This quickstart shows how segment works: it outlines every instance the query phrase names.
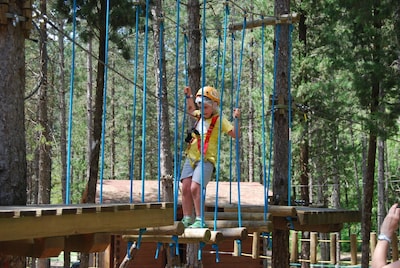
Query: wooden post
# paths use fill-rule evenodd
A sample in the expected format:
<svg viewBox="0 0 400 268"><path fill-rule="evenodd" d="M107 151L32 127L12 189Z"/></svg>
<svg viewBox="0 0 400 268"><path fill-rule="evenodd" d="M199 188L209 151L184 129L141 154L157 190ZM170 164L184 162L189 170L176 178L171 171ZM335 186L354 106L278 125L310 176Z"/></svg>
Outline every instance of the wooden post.
<svg viewBox="0 0 400 268"><path fill-rule="evenodd" d="M375 250L377 242L377 233L373 232L371 232L370 237L370 248L371 250L370 254L372 257L372 255Z"/></svg>
<svg viewBox="0 0 400 268"><path fill-rule="evenodd" d="M397 235L394 235L392 238L392 244L391 242L392 252L392 262L394 262L398 260L399 258L398 243L398 239Z"/></svg>
<svg viewBox="0 0 400 268"><path fill-rule="evenodd" d="M293 263L297 263L298 261L298 232L296 231L292 231L291 234L291 245L290 262Z"/></svg>
<svg viewBox="0 0 400 268"><path fill-rule="evenodd" d="M355 234L351 234L350 236L351 252L351 265L356 265L357 263L357 238Z"/></svg>
<svg viewBox="0 0 400 268"><path fill-rule="evenodd" d="M259 240L260 242L260 233L258 232L253 232L252 250L252 257L253 259L257 259L259 257L260 245Z"/></svg>
<svg viewBox="0 0 400 268"><path fill-rule="evenodd" d="M336 256L336 244L337 240L336 237L336 233L331 233L330 236L330 262L331 264L335 264L337 263Z"/></svg>
<svg viewBox="0 0 400 268"><path fill-rule="evenodd" d="M316 264L317 262L317 250L318 238L318 234L315 232L311 232L310 239L310 263L312 264Z"/></svg>

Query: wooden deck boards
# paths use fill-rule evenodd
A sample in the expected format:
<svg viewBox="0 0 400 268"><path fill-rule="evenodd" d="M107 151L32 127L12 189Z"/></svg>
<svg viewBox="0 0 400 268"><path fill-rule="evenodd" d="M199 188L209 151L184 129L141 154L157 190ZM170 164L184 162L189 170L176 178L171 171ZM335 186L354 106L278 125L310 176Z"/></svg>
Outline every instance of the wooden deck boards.
<svg viewBox="0 0 400 268"><path fill-rule="evenodd" d="M152 227L171 225L174 223L173 207L173 203L144 203L142 204L90 204L68 205L13 206L9 207L0 207L0 241L7 241L72 235L96 233L110 233L130 229Z"/></svg>

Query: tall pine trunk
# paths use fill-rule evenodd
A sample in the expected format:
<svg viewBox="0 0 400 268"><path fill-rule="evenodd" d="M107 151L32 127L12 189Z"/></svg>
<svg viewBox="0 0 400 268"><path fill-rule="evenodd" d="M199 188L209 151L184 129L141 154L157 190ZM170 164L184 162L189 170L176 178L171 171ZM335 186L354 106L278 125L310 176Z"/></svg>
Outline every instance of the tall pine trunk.
<svg viewBox="0 0 400 268"><path fill-rule="evenodd" d="M275 111L274 134L274 145L273 189L275 203L284 206L288 204L288 144L289 137L288 122L288 111L284 109L279 109ZM278 47L277 54L278 60L276 74L276 99L286 105L288 104L288 64L289 60L288 55L288 47L289 25L280 25L279 43L275 43ZM289 231L286 229L278 229L274 227L273 231L272 252L272 266L277 268L284 267L289 267ZM275 15L278 16L284 14L290 13L290 0L275 0ZM277 35L274 39L277 40Z"/></svg>
<svg viewBox="0 0 400 268"><path fill-rule="evenodd" d="M21 23L17 23L14 27L11 20L7 20L6 24L0 24L0 101L0 186L0 205L25 205L27 200L26 188L27 184L27 174L26 153L24 101L25 83L25 58L24 51L25 43L24 34ZM26 267L24 257L5 256L0 254L0 267L6 267L21 268ZM11 14L22 14L22 1L10 0L1 4L8 6L8 9Z"/></svg>

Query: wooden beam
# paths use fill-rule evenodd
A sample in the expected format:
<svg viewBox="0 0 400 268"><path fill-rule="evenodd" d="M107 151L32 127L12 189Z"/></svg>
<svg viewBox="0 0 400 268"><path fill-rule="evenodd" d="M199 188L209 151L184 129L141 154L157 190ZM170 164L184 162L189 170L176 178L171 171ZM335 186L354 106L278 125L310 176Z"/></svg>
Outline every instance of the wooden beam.
<svg viewBox="0 0 400 268"><path fill-rule="evenodd" d="M263 232L268 232L272 231L272 222L270 221L265 222L263 221L242 221L242 227L246 227L247 231L250 232L256 232L254 231ZM218 222L217 220L217 230L225 228L239 228L238 221L219 220ZM205 222L209 228L213 229L214 227L214 221L205 221Z"/></svg>
<svg viewBox="0 0 400 268"><path fill-rule="evenodd" d="M298 231L312 231L324 233L336 232L340 231L343 227L343 223L331 224L318 224L306 225L302 225L294 218L290 220L280 217L274 217L272 221L273 223L274 228L281 230L290 230L292 229Z"/></svg>
<svg viewBox="0 0 400 268"><path fill-rule="evenodd" d="M361 218L361 214L360 211L349 210L328 208L299 207L296 208L297 214L297 218L301 225L305 225L328 224L333 224L349 222L360 222Z"/></svg>
<svg viewBox="0 0 400 268"><path fill-rule="evenodd" d="M5 241L51 237L93 233L109 233L118 232L135 228L140 228L173 225L173 203L151 203L149 204L106 204L102 205L90 204L72 205L68 206L54 205L30 207L0 207L0 241Z"/></svg>
<svg viewBox="0 0 400 268"><path fill-rule="evenodd" d="M294 206L285 206L269 205L267 211L271 216L293 217L296 216L296 207ZM249 205L243 206L242 204L241 208L241 212L244 213L248 212L251 213L263 213L266 207L262 206L247 206ZM238 209L237 205L228 205L223 207L224 212L236 212Z"/></svg>
<svg viewBox="0 0 400 268"><path fill-rule="evenodd" d="M245 212L241 213L241 219L245 221L263 221L264 219L264 213L262 212ZM236 212L229 212L223 211L225 212L218 212L217 215L218 220L238 220L238 213ZM214 212L205 212L204 216L206 220L213 220L214 218ZM271 216L270 213L267 213L266 218L266 220L269 220Z"/></svg>
<svg viewBox="0 0 400 268"><path fill-rule="evenodd" d="M0 254L19 256L26 256L39 258L43 258L56 257L60 254L64 247L64 237L49 237L51 238L28 239L23 240L5 241L0 241Z"/></svg>
<svg viewBox="0 0 400 268"><path fill-rule="evenodd" d="M262 19L258 20L248 21L246 24L246 29L250 29L262 26L263 24L266 25L286 24L290 24L294 22L298 22L300 18L299 17L296 13L292 13L294 14L285 14L278 16L268 16ZM243 23L235 23L228 26L230 31L242 30L243 28Z"/></svg>
<svg viewBox="0 0 400 268"><path fill-rule="evenodd" d="M86 234L69 236L65 238L65 242L64 251L71 252L80 252L85 253L100 252L104 251L109 246L111 238L111 234L96 233L98 234Z"/></svg>

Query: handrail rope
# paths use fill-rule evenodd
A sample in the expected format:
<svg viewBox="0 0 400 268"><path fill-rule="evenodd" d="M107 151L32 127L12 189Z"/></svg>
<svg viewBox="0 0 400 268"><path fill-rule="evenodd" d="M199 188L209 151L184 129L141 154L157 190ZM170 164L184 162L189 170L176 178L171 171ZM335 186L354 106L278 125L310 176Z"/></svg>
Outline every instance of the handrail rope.
<svg viewBox="0 0 400 268"><path fill-rule="evenodd" d="M261 64L262 68L261 83L262 105L262 146L263 150L262 154L263 168L264 202L264 221L268 220L267 219L268 207L268 199L269 189L266 187L269 186L269 181L267 184L266 167L266 148L265 125L265 74L264 76L265 68L265 24L262 24L261 33Z"/></svg>
<svg viewBox="0 0 400 268"><path fill-rule="evenodd" d="M146 163L146 136L147 106L147 65L148 45L149 19L149 4L150 6L149 0L146 0L146 7L145 30L145 36L144 41L145 45L144 50L144 64L143 85L144 83L143 90L143 103L142 108L143 112L142 119L142 158L141 168L142 190L142 202L145 202L145 185Z"/></svg>
<svg viewBox="0 0 400 268"><path fill-rule="evenodd" d="M288 126L289 130L288 151L288 206L292 205L291 204L291 180L292 176L291 171L292 157L292 105L291 84L291 67L292 41L292 37L293 25L291 24L289 25L289 29L288 60Z"/></svg>
<svg viewBox="0 0 400 268"><path fill-rule="evenodd" d="M139 21L140 5L136 6L135 39L135 50L134 73L133 96L133 102L132 123L131 137L132 137L131 143L131 147L130 178L130 203L133 203L133 187L134 169L135 165L134 162L135 144L136 122L137 95L138 65L138 53L139 37L138 39L139 33L138 35L139 29Z"/></svg>
<svg viewBox="0 0 400 268"><path fill-rule="evenodd" d="M214 213L214 232L217 228L218 211L219 187L220 165L221 138L221 133L223 112L223 105L225 85L225 68L226 58L227 36L227 26L229 11L229 6L225 4L224 22L223 45L223 49L221 73L221 87L220 110L219 112L220 116L218 134L218 143L217 156L216 179L216 193Z"/></svg>
<svg viewBox="0 0 400 268"><path fill-rule="evenodd" d="M206 45L205 47L206 41L206 27L205 29L206 23L206 0L203 0L202 19L202 80L201 87L202 91L201 93L202 97L201 108L201 114L204 115L204 100L203 102L204 94L204 88L206 80L205 72L206 62ZM204 225L204 215L205 191L203 191L204 185L204 134L201 130L201 157L200 161L201 165L201 175L200 194L201 198L200 199L200 206L201 224ZM201 120L201 129L204 130L204 120Z"/></svg>
<svg viewBox="0 0 400 268"><path fill-rule="evenodd" d="M180 33L179 29L180 21L180 0L177 0L177 5L176 16L177 20L176 29L176 42L175 65L175 122L174 127L175 125L174 138L174 177L175 181L174 186L175 192L174 190L174 194L177 199L179 185L178 170L179 168L177 159L178 159L177 152L178 154L177 147L178 142L177 140L177 136L179 124L178 112L179 100L178 88L179 84L178 78L179 72L179 37ZM174 220L177 221L177 207L178 203L176 198L176 202L174 202Z"/></svg>
<svg viewBox="0 0 400 268"><path fill-rule="evenodd" d="M164 53L162 44L164 29L164 24L162 19L160 22L159 44L159 53L160 57L159 64L159 92L158 90L159 97L158 101L159 105L158 124L158 142L157 140L158 146L158 163L157 167L158 175L157 177L158 181L158 192L157 197L159 203L161 200L161 153L160 155L161 149L161 124L162 120L161 119L163 110L162 107L162 100L163 78L163 53Z"/></svg>
<svg viewBox="0 0 400 268"><path fill-rule="evenodd" d="M239 131L239 127L238 118L235 118L235 128L236 160L237 180L238 202L238 223L239 227L242 227L241 204L240 191L240 182L241 178L240 165L240 152ZM241 44L240 58L238 74L238 78L236 94L236 107L234 108L239 108L240 91L241 81L241 77L243 58L244 44L246 28L246 22L247 24L246 16L244 16L243 25Z"/></svg>
<svg viewBox="0 0 400 268"><path fill-rule="evenodd" d="M99 176L100 180L100 185L99 202L103 204L103 181L104 175L105 141L105 136L107 108L107 99L108 65L108 59L109 37L109 22L110 4L108 0L106 2L106 17L105 50L105 57L103 89L103 102L102 121L101 144L101 153L100 172Z"/></svg>
<svg viewBox="0 0 400 268"><path fill-rule="evenodd" d="M72 127L73 111L74 87L75 62L75 49L76 27L76 10L77 12L76 0L73 0L73 26L72 33L73 31L72 40L73 40L72 45L71 73L70 78L70 93L68 123L67 151L67 155L66 182L65 204L70 204L70 200L71 168L71 158L72 136Z"/></svg>
<svg viewBox="0 0 400 268"><path fill-rule="evenodd" d="M273 136L274 126L275 112L274 114L275 106L275 101L277 77L277 73L278 53L280 28L280 24L278 24L275 30L276 40L274 56L274 62L273 83L273 88L271 104L271 123L269 139L270 143L269 142L270 148L269 153L268 174L268 187L267 187L269 190L271 178L272 153L273 149ZM266 215L263 216L266 217Z"/></svg>

